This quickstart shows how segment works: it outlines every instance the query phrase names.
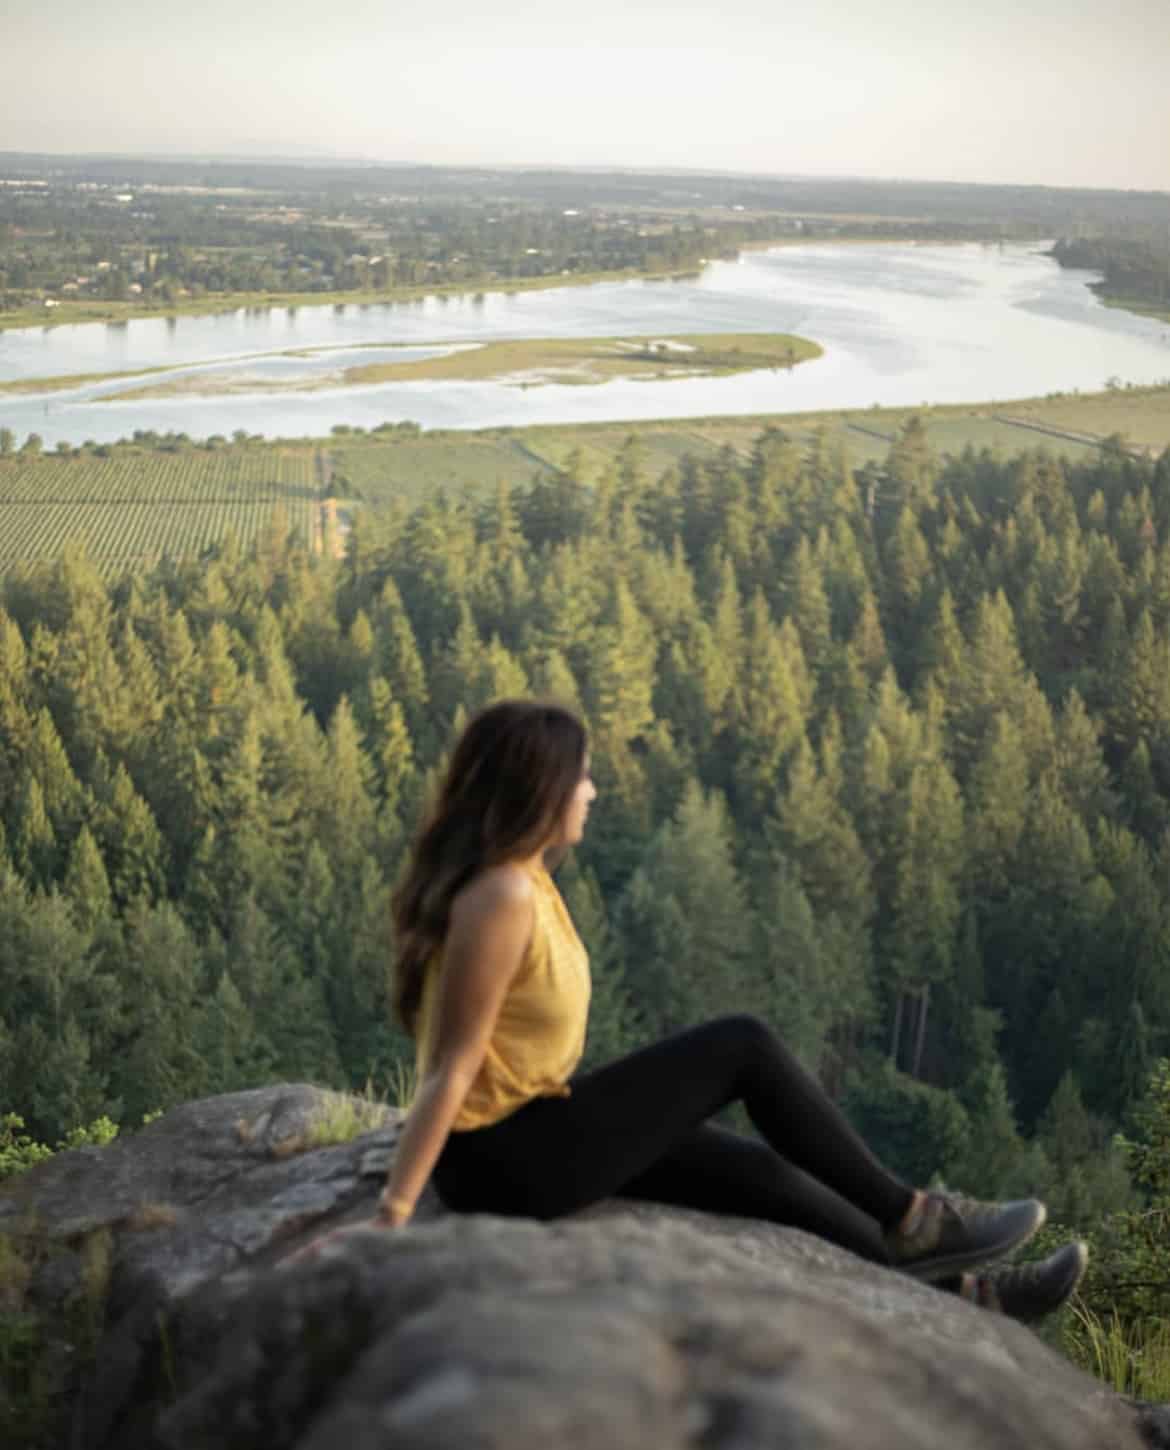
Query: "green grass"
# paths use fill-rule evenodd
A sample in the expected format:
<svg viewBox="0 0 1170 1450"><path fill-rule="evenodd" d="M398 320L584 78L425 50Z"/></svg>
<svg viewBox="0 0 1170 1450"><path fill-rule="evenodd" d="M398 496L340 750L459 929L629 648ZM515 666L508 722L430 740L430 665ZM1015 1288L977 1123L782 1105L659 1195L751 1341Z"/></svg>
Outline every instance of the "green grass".
<svg viewBox="0 0 1170 1450"><path fill-rule="evenodd" d="M527 451L547 460L554 469L567 467L574 452L579 452L582 482L594 485L606 470L612 468L625 441L632 434L638 436L643 469L649 477L656 478L688 454L699 459L715 458L720 447L681 422L662 428L645 429L637 423L606 425L603 431L591 431L585 435L571 428L556 432L525 430L522 436ZM752 430L753 440L758 430Z"/></svg>
<svg viewBox="0 0 1170 1450"><path fill-rule="evenodd" d="M273 1157L280 1159L319 1149L349 1142L384 1125L393 1106L406 1109L414 1097L415 1086L413 1065L395 1062L386 1089L378 1091L370 1078L359 1092L326 1091L303 1131L274 1144L270 1150ZM243 1122L237 1127L243 1141L249 1141L249 1128Z"/></svg>
<svg viewBox="0 0 1170 1450"><path fill-rule="evenodd" d="M417 1079L414 1064L396 1060L392 1068L389 1087L389 1097L396 1107L402 1110L408 1110L412 1103L417 1089Z"/></svg>
<svg viewBox="0 0 1170 1450"><path fill-rule="evenodd" d="M506 435L434 434L392 442L359 443L332 449L333 489L338 497L378 505L400 497L410 501L420 500L444 486L453 494L490 495L501 479L513 486L523 486L551 471L521 445Z"/></svg>
<svg viewBox="0 0 1170 1450"><path fill-rule="evenodd" d="M1073 1362L1118 1392L1145 1400L1160 1402L1170 1400L1170 1324L1156 1320L1126 1327L1115 1312L1104 1319L1078 1303L1073 1304L1070 1322L1065 1331L1063 1347Z"/></svg>
<svg viewBox="0 0 1170 1450"><path fill-rule="evenodd" d="M345 381L352 384L422 380L517 380L534 386L544 382L592 384L620 377L654 378L727 375L741 371L787 368L821 355L822 349L814 342L790 334L665 335L636 338L559 338L498 341L433 358L399 362L382 362L346 369Z"/></svg>
<svg viewBox="0 0 1170 1450"><path fill-rule="evenodd" d="M273 1156L281 1157L345 1143L382 1126L387 1117L388 1105L384 1098L375 1093L369 1081L361 1093L326 1092L303 1133L274 1145Z"/></svg>
<svg viewBox="0 0 1170 1450"><path fill-rule="evenodd" d="M793 335L744 333L673 336L528 339L493 341L421 359L384 360L347 367L341 376L345 385L355 386L407 381L495 380L528 387L551 383L586 385L627 377L650 380L687 376L722 376L744 371L789 368L823 353L818 344ZM178 396L231 394L242 391L310 392L338 386L334 378L320 377L297 383L243 383L229 371L182 374L109 395L104 401L122 402ZM20 384L25 391L54 385L51 379Z"/></svg>
<svg viewBox="0 0 1170 1450"><path fill-rule="evenodd" d="M1093 394L1055 394L1048 398L1003 405L997 412L1103 438L1121 432L1131 444L1158 450L1170 446L1170 387L1117 387Z"/></svg>

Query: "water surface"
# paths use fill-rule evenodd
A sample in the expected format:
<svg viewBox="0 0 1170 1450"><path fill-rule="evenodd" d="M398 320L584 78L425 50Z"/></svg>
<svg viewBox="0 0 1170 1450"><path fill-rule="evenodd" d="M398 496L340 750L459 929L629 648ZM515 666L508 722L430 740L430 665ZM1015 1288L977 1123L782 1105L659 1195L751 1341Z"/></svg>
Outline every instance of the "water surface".
<svg viewBox="0 0 1170 1450"><path fill-rule="evenodd" d="M810 245L748 253L735 262L713 262L698 278L684 281L636 281L408 302L233 311L217 315L27 329L0 333L0 381L177 366L189 388L201 372L231 379L235 393L118 401L118 394L167 376L106 382L44 394L0 397L0 422L21 437L36 430L50 447L61 439L109 441L142 429L184 431L195 438L242 429L272 437L323 436L337 422L369 427L385 421L414 420L430 428L777 412L1019 398L1055 391L1100 390L1111 379L1145 384L1170 379L1170 324L1104 307L1086 285L1098 274L1059 268L1038 246ZM826 355L794 369L664 381L618 380L596 385L517 386L498 381L422 381L342 387L341 370L356 363L424 355L428 344L533 337L631 336L749 331L798 333L822 344ZM316 391L268 393L249 389L273 381L326 383Z"/></svg>

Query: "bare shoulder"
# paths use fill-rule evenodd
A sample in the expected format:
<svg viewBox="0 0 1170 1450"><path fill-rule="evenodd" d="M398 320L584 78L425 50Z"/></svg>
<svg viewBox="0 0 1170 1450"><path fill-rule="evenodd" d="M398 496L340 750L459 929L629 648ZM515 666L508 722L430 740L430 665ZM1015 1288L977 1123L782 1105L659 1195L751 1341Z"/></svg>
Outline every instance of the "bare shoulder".
<svg viewBox="0 0 1170 1450"><path fill-rule="evenodd" d="M527 913L534 896L534 887L531 877L521 867L508 863L486 868L480 872L458 892L452 904L452 916L467 921L482 920L489 916Z"/></svg>

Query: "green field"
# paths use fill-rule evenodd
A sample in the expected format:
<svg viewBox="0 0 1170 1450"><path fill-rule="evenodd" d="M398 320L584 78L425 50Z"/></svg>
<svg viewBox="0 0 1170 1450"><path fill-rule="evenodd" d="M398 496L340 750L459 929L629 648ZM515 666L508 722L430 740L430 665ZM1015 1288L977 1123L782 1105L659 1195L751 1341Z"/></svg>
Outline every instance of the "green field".
<svg viewBox="0 0 1170 1450"><path fill-rule="evenodd" d="M1060 394L1043 400L1004 404L997 412L1002 415L1102 437L1120 432L1131 444L1159 452L1170 443L1170 387L1126 387L1093 394Z"/></svg>
<svg viewBox="0 0 1170 1450"><path fill-rule="evenodd" d="M128 563L195 555L223 538L230 528L247 547L281 508L290 529L309 542L318 487L314 448L234 448L212 453L194 449L174 454L116 449L111 457L14 456L0 460L0 565L57 557L67 539L81 540L96 560Z"/></svg>
<svg viewBox="0 0 1170 1450"><path fill-rule="evenodd" d="M29 456L19 453L0 460L0 503L35 502L120 502L209 503L243 497L269 502L283 500L291 505L317 496L312 445L301 448L228 448L211 452L194 448L176 453L131 451L117 448L106 458L90 454Z"/></svg>
<svg viewBox="0 0 1170 1450"><path fill-rule="evenodd" d="M424 435L399 441L358 443L329 450L333 493L349 502L381 506L398 497L414 502L441 487L452 493L492 493L501 480L514 487L524 486L540 475L553 471L515 438L490 434L445 433Z"/></svg>
<svg viewBox="0 0 1170 1450"><path fill-rule="evenodd" d="M69 537L83 540L92 556L105 567L197 554L232 530L246 547L281 509L290 529L312 549L320 548L318 501L335 497L344 515L354 507L380 508L398 498L413 503L436 492L489 496L501 481L520 489L579 455L582 481L590 485L615 466L619 452L632 433L638 436L644 472L654 479L687 455L710 460L726 447L746 459L765 426L782 427L801 449L823 428L854 468L883 459L898 431L911 415L922 417L932 447L941 457L971 447L1003 456L1040 448L1075 460L1093 456L1104 438L1121 432L1133 448L1155 454L1170 446L1170 387L1131 389L979 405L683 420L381 435L354 434L302 445L251 444L210 451L198 447L170 453L115 445L109 457L18 454L0 459L0 566L55 557Z"/></svg>

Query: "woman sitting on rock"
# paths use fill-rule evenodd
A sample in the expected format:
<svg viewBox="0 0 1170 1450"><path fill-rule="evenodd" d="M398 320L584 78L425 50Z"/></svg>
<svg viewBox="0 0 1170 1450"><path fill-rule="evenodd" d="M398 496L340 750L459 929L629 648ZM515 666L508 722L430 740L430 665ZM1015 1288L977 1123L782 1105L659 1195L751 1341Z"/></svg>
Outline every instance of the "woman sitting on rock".
<svg viewBox="0 0 1170 1450"><path fill-rule="evenodd" d="M394 900L397 945L395 1007L417 1044L417 1087L375 1221L391 1227L406 1224L429 1177L450 1210L554 1219L608 1197L642 1199L794 1226L1022 1320L1035 1319L1064 1303L1085 1271L1086 1246L1072 1242L1039 1264L976 1273L1029 1239L1046 1219L1040 1201L985 1203L911 1187L881 1165L832 1101L765 1022L752 1015L730 1014L693 1026L588 1072L575 1073L583 1052L591 987L588 957L545 862L580 842L596 789L590 777L586 730L574 713L549 702L503 701L483 710L466 726ZM707 1120L734 1102L742 1102L763 1143Z"/></svg>

